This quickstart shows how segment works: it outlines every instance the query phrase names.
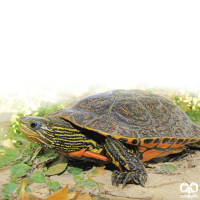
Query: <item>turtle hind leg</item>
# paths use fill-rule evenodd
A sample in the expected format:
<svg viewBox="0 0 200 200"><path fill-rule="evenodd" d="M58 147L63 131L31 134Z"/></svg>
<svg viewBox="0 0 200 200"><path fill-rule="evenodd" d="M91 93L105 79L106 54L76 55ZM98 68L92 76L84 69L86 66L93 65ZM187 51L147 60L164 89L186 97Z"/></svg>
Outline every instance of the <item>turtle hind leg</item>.
<svg viewBox="0 0 200 200"><path fill-rule="evenodd" d="M115 170L112 175L112 184L118 186L122 181L123 183L122 187L124 187L128 181L137 183L143 186L144 188L144 185L147 179L147 174L145 169L143 165L140 160L136 157L136 155L124 146L120 141L110 138L106 138L106 141L105 148L108 155L112 160L112 163L116 165L119 169L120 170Z"/></svg>

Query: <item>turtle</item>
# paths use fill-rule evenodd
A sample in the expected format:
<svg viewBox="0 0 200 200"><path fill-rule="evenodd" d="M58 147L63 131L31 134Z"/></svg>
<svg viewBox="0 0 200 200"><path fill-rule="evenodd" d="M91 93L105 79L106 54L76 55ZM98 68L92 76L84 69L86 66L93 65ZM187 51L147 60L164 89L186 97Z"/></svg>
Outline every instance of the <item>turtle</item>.
<svg viewBox="0 0 200 200"><path fill-rule="evenodd" d="M180 152L187 146L195 146L200 149L200 126L192 122L184 111L165 97L145 91L136 89L132 90L117 90L109 91L88 96L75 100L66 108L53 111L43 117L29 116L20 117L20 130L26 136L28 140L39 144L43 147L49 149L55 149L59 152L71 157L78 159L91 160L95 162L101 161L106 163L111 162L117 167L113 172L111 178L112 185L118 186L121 182L123 189L127 183L134 183L145 187L145 183L147 179L147 172L144 166L145 162L157 157L161 157Z"/></svg>

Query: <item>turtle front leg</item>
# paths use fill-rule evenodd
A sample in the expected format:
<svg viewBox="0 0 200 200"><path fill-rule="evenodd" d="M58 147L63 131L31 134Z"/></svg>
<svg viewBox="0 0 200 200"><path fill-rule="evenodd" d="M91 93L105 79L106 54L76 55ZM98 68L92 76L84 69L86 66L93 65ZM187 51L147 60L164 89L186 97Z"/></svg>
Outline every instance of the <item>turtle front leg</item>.
<svg viewBox="0 0 200 200"><path fill-rule="evenodd" d="M112 163L116 165L119 169L120 170L115 170L112 175L112 184L117 186L120 184L119 183L123 182L122 188L124 188L127 182L132 181L141 185L144 187L144 185L147 179L147 174L145 168L141 162L136 156L134 153L133 153L127 148L119 141L111 138L106 138L106 141L105 148L108 155L112 160Z"/></svg>

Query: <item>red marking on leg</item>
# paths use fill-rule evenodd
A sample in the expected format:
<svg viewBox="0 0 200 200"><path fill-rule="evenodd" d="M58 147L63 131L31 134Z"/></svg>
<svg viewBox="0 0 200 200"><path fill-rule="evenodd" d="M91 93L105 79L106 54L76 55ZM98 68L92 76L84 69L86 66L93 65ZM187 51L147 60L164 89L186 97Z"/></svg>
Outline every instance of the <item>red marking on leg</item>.
<svg viewBox="0 0 200 200"><path fill-rule="evenodd" d="M101 160L107 162L112 162L111 159L105 156L98 154L95 153L90 151L86 151L86 149L81 149L80 151L70 152L68 153L60 151L58 152L61 153L65 155L68 155L72 157L76 157L81 158L81 157L92 158L99 160Z"/></svg>
<svg viewBox="0 0 200 200"><path fill-rule="evenodd" d="M80 151L70 152L66 154L73 157L79 157L79 158L83 156L86 150L87 149L81 149Z"/></svg>
<svg viewBox="0 0 200 200"><path fill-rule="evenodd" d="M107 162L111 162L111 159L105 156L98 154L88 151L87 150L84 154L85 157L96 158L94 159L101 160Z"/></svg>

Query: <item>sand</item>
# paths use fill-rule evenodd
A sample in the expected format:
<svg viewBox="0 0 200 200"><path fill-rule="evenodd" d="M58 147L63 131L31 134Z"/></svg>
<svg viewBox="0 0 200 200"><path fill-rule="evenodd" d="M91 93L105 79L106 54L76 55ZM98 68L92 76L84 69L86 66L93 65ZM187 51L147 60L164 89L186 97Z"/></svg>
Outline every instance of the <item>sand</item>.
<svg viewBox="0 0 200 200"><path fill-rule="evenodd" d="M117 187L111 185L111 177L112 171L106 169L103 174L91 178L95 181L103 184L100 184L100 196L98 195L99 191L97 188L86 189L86 192L89 192L94 200L101 200L105 199L116 200L134 199L165 200L171 200L188 199L196 194L196 198L190 198L191 199L200 199L200 151L195 151L195 153L189 155L182 159L178 161L161 163L153 164L148 164L147 173L148 171L148 179L146 183L144 188L139 185L129 184L122 190L121 185ZM67 183L69 186L69 188L73 188L75 183L73 179L73 175L70 175L67 171L60 175L52 176L47 179L57 181L61 184L63 188ZM29 186L34 194L39 197L44 197L49 195L49 190L45 184L33 183L29 185ZM7 183L9 180L10 171L5 167L1 168L0 175L0 190L3 184ZM185 193L180 191L180 185L185 181L189 186L193 181L198 185L198 192L196 186L192 186L193 191L197 191L196 193ZM159 167L166 164L170 164L175 166L179 170L175 171L167 170L163 171ZM86 171L84 171L80 176L87 178ZM186 190L186 186L182 186L182 190ZM188 196L182 196L184 195L190 195Z"/></svg>

